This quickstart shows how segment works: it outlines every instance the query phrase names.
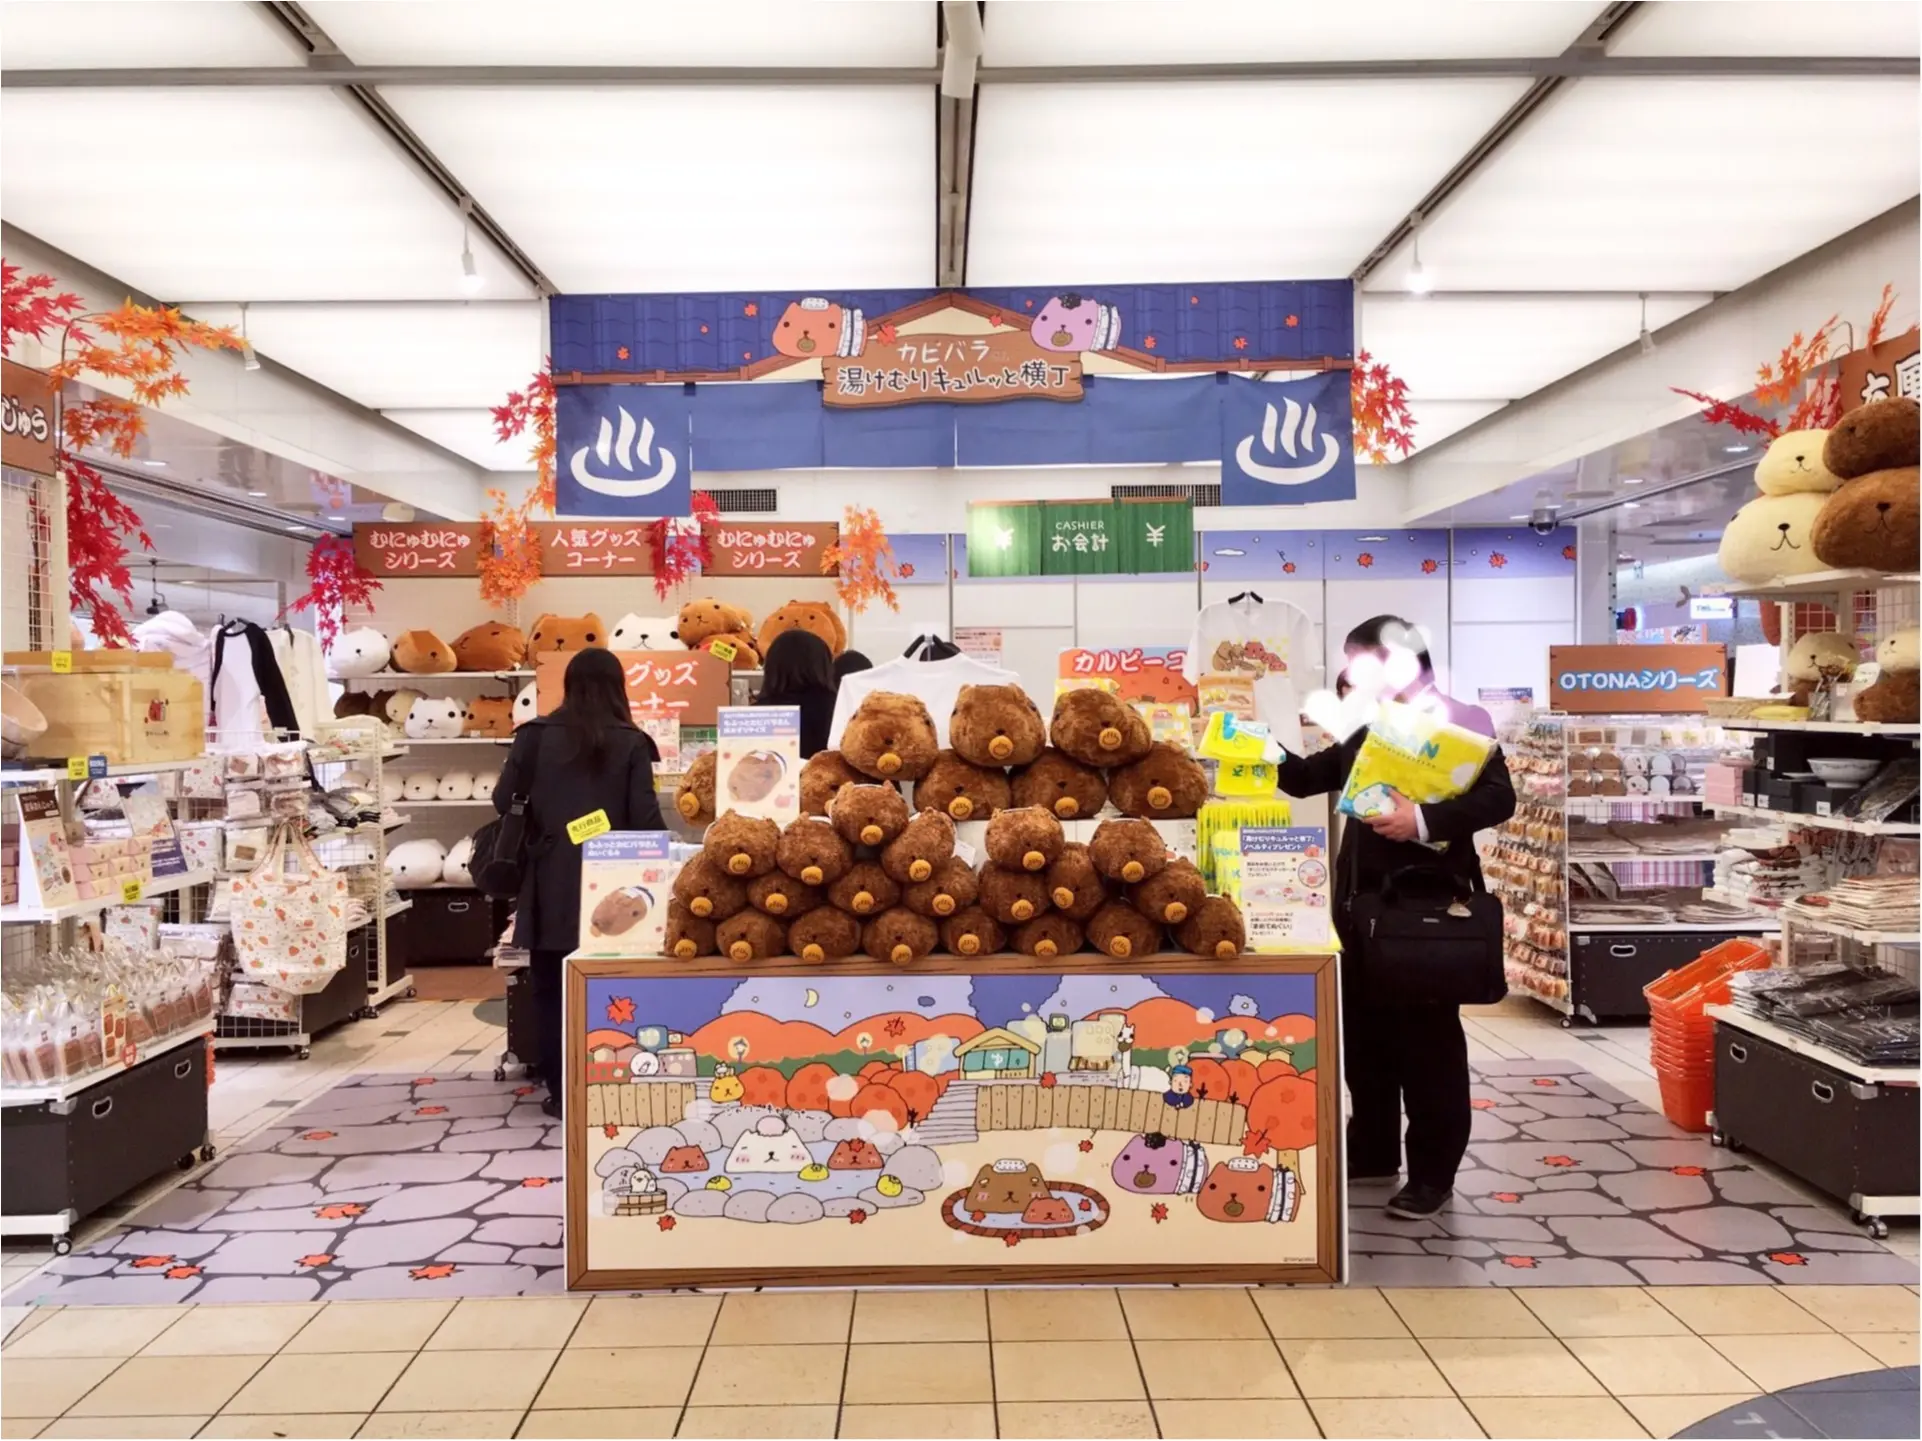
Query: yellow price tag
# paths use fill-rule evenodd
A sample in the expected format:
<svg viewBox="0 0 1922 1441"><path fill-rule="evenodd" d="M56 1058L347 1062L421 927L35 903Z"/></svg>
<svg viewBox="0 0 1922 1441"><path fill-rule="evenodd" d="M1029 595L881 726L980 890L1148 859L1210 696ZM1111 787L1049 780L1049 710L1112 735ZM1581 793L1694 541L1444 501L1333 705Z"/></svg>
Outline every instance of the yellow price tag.
<svg viewBox="0 0 1922 1441"><path fill-rule="evenodd" d="M66 766L66 775L69 780L85 780L89 778L89 758L85 756L69 757Z"/></svg>
<svg viewBox="0 0 1922 1441"><path fill-rule="evenodd" d="M122 904L131 904L140 901L144 890L142 881L135 879L121 882L120 893Z"/></svg>
<svg viewBox="0 0 1922 1441"><path fill-rule="evenodd" d="M599 809L567 823L567 832L571 842L578 845L593 837L609 832L612 828L610 819L604 809Z"/></svg>
<svg viewBox="0 0 1922 1441"><path fill-rule="evenodd" d="M73 671L73 657L71 651L62 650L51 652L51 672L59 674L67 674Z"/></svg>
<svg viewBox="0 0 1922 1441"><path fill-rule="evenodd" d="M731 663L736 657L739 649L732 643L718 639L711 642L708 648L710 653L725 662Z"/></svg>

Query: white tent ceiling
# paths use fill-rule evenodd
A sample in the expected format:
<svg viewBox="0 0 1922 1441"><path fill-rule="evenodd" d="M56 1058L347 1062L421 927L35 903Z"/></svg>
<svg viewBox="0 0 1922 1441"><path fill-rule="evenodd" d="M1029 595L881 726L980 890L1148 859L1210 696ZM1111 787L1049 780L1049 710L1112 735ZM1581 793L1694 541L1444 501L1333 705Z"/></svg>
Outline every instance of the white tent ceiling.
<svg viewBox="0 0 1922 1441"><path fill-rule="evenodd" d="M540 284L566 291L933 286L947 262L974 285L1346 276L1362 280L1360 341L1407 379L1424 446L1637 340L1643 316L1659 327L1918 194L1918 7L1848 0L1611 4L1598 0L1354 0L1338 5L1239 0L989 0L975 73L964 23L948 47L959 104L942 98L943 8L932 0L556 0L535 9L505 0L313 0L304 6L227 0L3 0L0 208L8 223L145 292L227 321L248 301L248 333L261 354L489 469L524 469L524 446L495 443L486 412L540 363ZM463 304L460 197L472 198L479 299ZM1436 293L1410 296L1408 220L1424 208L1420 254Z"/></svg>

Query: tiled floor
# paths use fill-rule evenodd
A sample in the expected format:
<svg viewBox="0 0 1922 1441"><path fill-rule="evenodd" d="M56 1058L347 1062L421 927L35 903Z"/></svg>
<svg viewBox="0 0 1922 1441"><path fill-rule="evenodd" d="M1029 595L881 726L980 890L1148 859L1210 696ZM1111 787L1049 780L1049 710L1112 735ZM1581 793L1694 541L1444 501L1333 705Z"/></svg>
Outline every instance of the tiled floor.
<svg viewBox="0 0 1922 1441"><path fill-rule="evenodd" d="M1918 1298L1911 1286L1379 1289L1092 1290L369 1301L316 1304L6 1308L0 1436L1427 1436L1668 1436L1768 1392L1916 1363ZM228 1149L353 1071L462 1072L491 1065L501 1036L466 1004L421 1002L323 1038L310 1063L222 1057L213 1099L218 1144ZM1470 1042L1477 1059L1565 1058L1647 1104L1656 1101L1639 1031L1563 1032L1523 1002L1473 1016ZM44 1249L9 1248L5 1264L9 1292L46 1259ZM1824 1413L1850 1416L1860 1382ZM1904 1255L1915 1253L1912 1229L1892 1238ZM82 1234L122 1224L125 1209Z"/></svg>

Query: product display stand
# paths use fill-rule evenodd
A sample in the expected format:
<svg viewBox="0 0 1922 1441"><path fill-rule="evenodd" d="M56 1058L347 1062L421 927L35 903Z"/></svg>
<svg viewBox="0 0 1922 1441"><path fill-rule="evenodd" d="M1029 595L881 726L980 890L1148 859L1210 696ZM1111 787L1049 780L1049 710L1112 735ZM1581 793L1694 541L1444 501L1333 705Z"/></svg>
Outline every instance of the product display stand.
<svg viewBox="0 0 1922 1441"><path fill-rule="evenodd" d="M1881 767L1863 789L1913 761L1922 745L1922 725L1835 720L1782 720L1731 714L1718 720L1726 730L1758 740L1757 763L1742 784L1756 804L1716 806L1718 812L1781 828L1781 842L1817 859L1825 885L1772 896L1724 895L1770 917L1782 928L1778 966L1796 969L1837 962L1869 975L1888 974L1916 982L1922 934L1916 923L1915 802L1912 798L1886 816L1850 814L1849 799L1821 814L1793 803L1802 790L1785 788L1777 773L1826 755L1872 760ZM1852 1208L1858 1221L1878 1240L1888 1234L1887 1218L1920 1215L1918 1130L1922 1125L1922 1071L1913 1064L1875 1066L1734 1004L1707 1007L1717 1029L1711 1138L1718 1144L1753 1150ZM1917 576L1828 571L1735 592L1780 606L1784 654L1807 631L1837 629L1881 637L1918 621ZM1888 876L1907 901L1894 925L1849 919L1850 878Z"/></svg>
<svg viewBox="0 0 1922 1441"><path fill-rule="evenodd" d="M58 1255L71 1250L71 1232L79 1220L176 1163L184 1167L214 1156L208 1133L207 1038L214 1028L213 1016L204 1015L141 1044L133 1033L117 1055L104 1053L100 1064L43 1084L9 1079L0 1086L0 1190L4 1197L0 1236L50 1237ZM212 871L204 867L169 876L127 881L111 902L97 897L50 905L8 904L0 912L5 973L15 978L35 973L77 942L82 924L93 925L127 896L137 904L159 899L162 921L179 921L204 907ZM93 783L154 777L165 785L194 762L185 760L113 765L96 756L74 768L44 766L0 771L0 806L9 829L19 836L22 794L37 791L53 795L63 822L73 823L82 790Z"/></svg>

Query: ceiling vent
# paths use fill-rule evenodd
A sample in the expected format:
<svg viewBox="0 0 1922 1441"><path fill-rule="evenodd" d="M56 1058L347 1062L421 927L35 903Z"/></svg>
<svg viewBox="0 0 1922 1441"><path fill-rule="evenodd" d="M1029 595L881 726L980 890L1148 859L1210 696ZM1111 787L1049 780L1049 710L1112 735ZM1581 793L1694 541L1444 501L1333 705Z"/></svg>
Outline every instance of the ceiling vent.
<svg viewBox="0 0 1922 1441"><path fill-rule="evenodd" d="M707 492L714 500L717 510L722 514L774 514L777 510L778 491L773 488L756 488L752 489L719 489Z"/></svg>
<svg viewBox="0 0 1922 1441"><path fill-rule="evenodd" d="M1218 507L1222 504L1222 488L1219 482L1209 483L1154 485L1113 485L1110 489L1111 499L1144 499L1191 500L1195 506Z"/></svg>

